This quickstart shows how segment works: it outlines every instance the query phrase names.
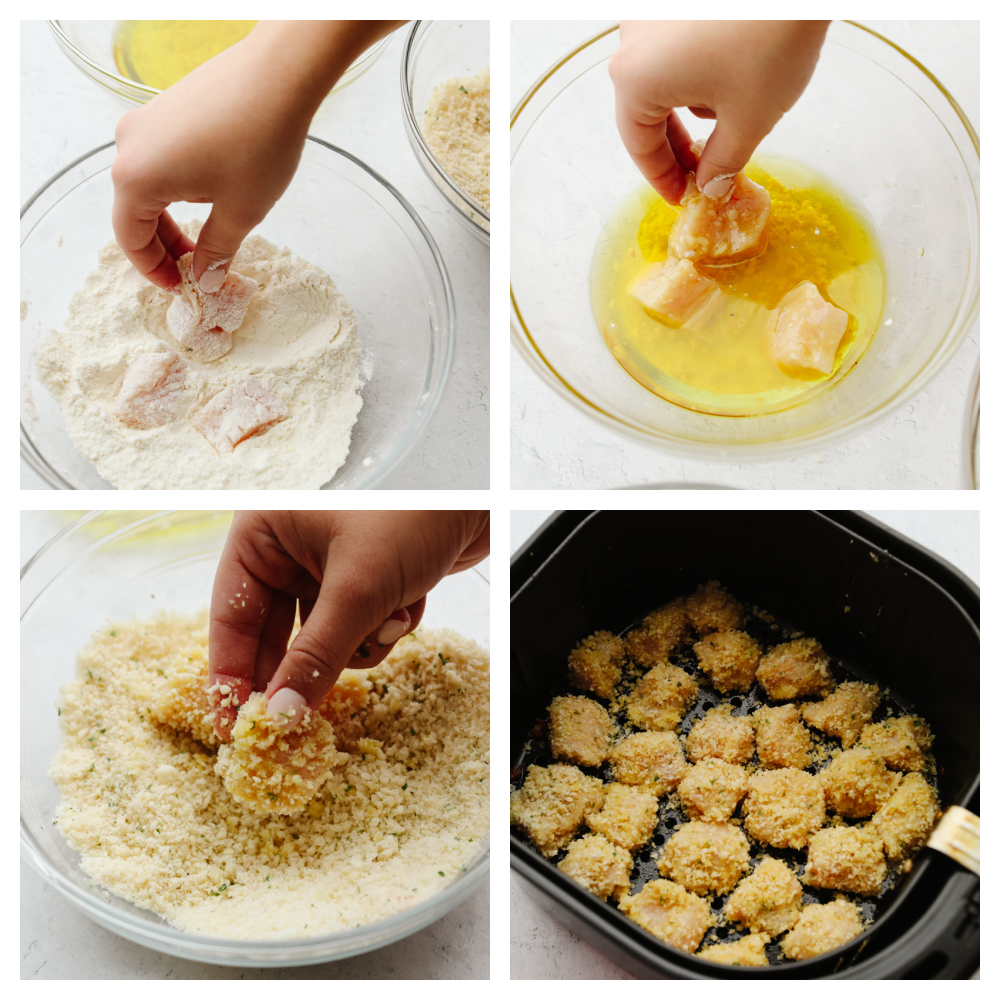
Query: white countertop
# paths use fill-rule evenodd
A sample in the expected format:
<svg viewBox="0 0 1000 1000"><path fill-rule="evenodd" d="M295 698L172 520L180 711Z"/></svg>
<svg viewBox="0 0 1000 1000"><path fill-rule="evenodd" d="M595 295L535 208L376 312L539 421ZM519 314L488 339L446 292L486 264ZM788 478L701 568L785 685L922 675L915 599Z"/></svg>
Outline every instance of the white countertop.
<svg viewBox="0 0 1000 1000"><path fill-rule="evenodd" d="M456 339L451 375L427 433L404 466L380 488L385 489L440 489L443 482L450 489L489 489L489 249L464 229L419 167L405 135L399 91L399 67L406 28L398 30L374 67L321 108L310 133L344 148L378 171L403 194L429 229L444 258L454 292L456 316ZM94 148L113 139L116 122L128 109L77 70L59 49L45 21L22 21L20 45L21 143L21 204L62 167ZM21 489L50 489L21 461Z"/></svg>
<svg viewBox="0 0 1000 1000"><path fill-rule="evenodd" d="M685 459L627 439L588 418L543 385L511 345L511 486L515 489L612 488L646 483L675 482L703 483L747 489L962 489L961 457L964 412L978 356L979 320L951 362L928 387L882 423L825 452L789 460L738 464ZM948 88L979 132L979 21L863 21L922 61ZM511 25L511 105L512 109L535 80L564 54L614 21L516 22Z"/></svg>
<svg viewBox="0 0 1000 1000"><path fill-rule="evenodd" d="M511 979L629 979L633 977L543 911L524 891L517 877L511 876L510 922L511 934ZM979 534L979 513L975 511L869 511L864 511L946 559L972 579L978 586L980 575ZM512 511L510 525L510 548L511 556L540 526L554 511Z"/></svg>
<svg viewBox="0 0 1000 1000"><path fill-rule="evenodd" d="M176 958L135 944L93 923L22 861L20 867L20 976L21 980L208 979L260 980L319 979L489 979L490 969L490 891L488 883L456 908L430 926L402 940L375 951L336 962L288 968L244 969L213 965ZM41 546L85 511L24 511L20 520L20 564L24 564ZM478 567L489 579L489 559Z"/></svg>

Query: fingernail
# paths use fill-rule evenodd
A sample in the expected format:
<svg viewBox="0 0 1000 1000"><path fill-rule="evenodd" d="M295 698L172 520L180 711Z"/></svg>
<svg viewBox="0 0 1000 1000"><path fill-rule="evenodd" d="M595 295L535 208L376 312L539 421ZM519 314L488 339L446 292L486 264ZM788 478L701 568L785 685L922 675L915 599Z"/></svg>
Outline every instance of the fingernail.
<svg viewBox="0 0 1000 1000"><path fill-rule="evenodd" d="M206 269L199 280L199 284L202 290L207 293L213 293L218 291L222 286L226 278L226 273L224 269L225 262L220 262L216 265L213 265Z"/></svg>
<svg viewBox="0 0 1000 1000"><path fill-rule="evenodd" d="M269 698L267 708L268 714L273 721L284 728L292 728L301 722L307 705L306 699L299 693L289 688L282 688Z"/></svg>
<svg viewBox="0 0 1000 1000"><path fill-rule="evenodd" d="M728 195L733 186L733 180L735 173L718 175L704 185L702 192L709 197L716 199L722 198Z"/></svg>
<svg viewBox="0 0 1000 1000"><path fill-rule="evenodd" d="M382 625L379 630L376 637L379 645L388 645L397 641L405 635L409 627L409 623L396 619L387 619Z"/></svg>

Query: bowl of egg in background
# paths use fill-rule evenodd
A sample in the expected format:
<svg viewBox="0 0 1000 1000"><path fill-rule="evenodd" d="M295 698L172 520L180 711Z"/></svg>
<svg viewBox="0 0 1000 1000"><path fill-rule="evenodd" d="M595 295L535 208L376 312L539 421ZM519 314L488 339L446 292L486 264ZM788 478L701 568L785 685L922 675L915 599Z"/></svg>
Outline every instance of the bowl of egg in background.
<svg viewBox="0 0 1000 1000"><path fill-rule="evenodd" d="M490 241L490 211L464 191L432 151L420 126L439 86L453 79L472 78L490 66L490 21L460 21L421 20L413 23L407 34L400 67L400 83L404 125L411 148L425 174L442 196L463 226L488 246Z"/></svg>
<svg viewBox="0 0 1000 1000"><path fill-rule="evenodd" d="M257 21L80 21L51 20L47 22L60 49L81 72L130 108L145 104L203 62L244 38ZM331 94L339 92L368 71L383 53L390 40L387 36L363 53L339 79Z"/></svg>
<svg viewBox="0 0 1000 1000"><path fill-rule="evenodd" d="M80 856L64 841L52 819L60 795L48 772L61 740L55 702L60 684L73 678L77 653L109 619L148 618L161 609L195 614L208 605L217 562L231 522L230 512L91 512L67 526L24 566L21 577L21 814L20 837L22 859L71 904L104 928L154 950L197 961L253 968L304 965L344 958L388 945L433 923L485 884L489 865L489 837L485 838L472 862L437 894L392 917L335 934L279 940L235 940L179 931L156 915L103 890L80 870ZM424 626L452 628L487 648L489 641L489 585L484 574L474 569L446 578L428 595ZM65 514L51 513L54 532Z"/></svg>
<svg viewBox="0 0 1000 1000"><path fill-rule="evenodd" d="M760 396L760 407L712 407L707 394L678 403L635 363L616 360L606 327L595 321L595 300L601 293L599 266L611 225L628 199L642 197L643 180L618 139L608 61L619 46L617 27L604 31L565 56L531 87L511 116L511 327L513 343L538 377L571 404L621 434L684 456L732 461L781 458L820 450L875 424L926 386L952 358L976 321L979 299L979 144L973 128L944 86L906 53L876 33L850 22L832 23L814 77L799 101L762 143L750 168L793 163L806 175L830 181L831 200L850 209L874 239L869 269L879 294L863 319L870 327L830 378L809 386L787 406ZM680 111L693 139L706 139L715 124ZM794 187L797 171L785 167L782 183Z"/></svg>
<svg viewBox="0 0 1000 1000"><path fill-rule="evenodd" d="M454 303L446 267L434 240L411 206L385 179L347 152L310 136L291 184L255 232L325 270L354 309L361 346L362 407L353 428L349 455L325 489L371 489L381 484L408 458L426 431L446 384L454 343ZM38 347L67 321L71 298L97 264L99 251L113 236L111 225L113 142L82 157L47 182L21 209L21 454L30 467L56 489L113 489L72 443L60 407L39 378L34 358ZM206 205L175 203L169 211L179 223L207 218Z"/></svg>

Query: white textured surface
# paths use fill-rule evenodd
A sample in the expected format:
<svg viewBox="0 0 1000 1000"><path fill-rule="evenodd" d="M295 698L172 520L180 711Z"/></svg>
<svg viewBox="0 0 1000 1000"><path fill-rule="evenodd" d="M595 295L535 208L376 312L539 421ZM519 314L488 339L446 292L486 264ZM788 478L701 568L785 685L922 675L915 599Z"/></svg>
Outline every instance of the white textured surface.
<svg viewBox="0 0 1000 1000"><path fill-rule="evenodd" d="M397 31L379 61L368 73L330 100L315 119L310 133L348 150L387 179L408 200L429 230L443 256L452 283L456 314L456 341L451 375L429 430L406 464L381 488L386 489L485 489L489 487L489 249L463 228L417 164L404 132L398 76L405 28ZM113 138L116 121L127 109L71 65L56 44L44 21L22 21L20 42L21 142L21 204L63 166ZM22 461L21 489L49 489Z"/></svg>
<svg viewBox="0 0 1000 1000"><path fill-rule="evenodd" d="M598 489L659 482L699 482L748 489L955 489L962 488L961 456L964 409L978 356L979 320L967 341L930 386L879 425L826 452L790 460L737 464L683 459L621 437L581 413L542 384L511 346L511 486L515 489ZM863 22L912 54L943 82L979 131L979 21ZM511 22L511 108L544 71L571 49L613 21Z"/></svg>
<svg viewBox="0 0 1000 1000"><path fill-rule="evenodd" d="M137 945L93 923L22 861L20 872L20 978L41 980L134 979L229 979L240 980L337 979L489 979L490 892L488 884L434 924L398 942L360 956L326 964L265 970L223 967L176 958ZM20 521L20 566L33 556L39 548L85 511L24 511ZM479 567L489 579L489 559Z"/></svg>
<svg viewBox="0 0 1000 1000"><path fill-rule="evenodd" d="M630 975L548 915L527 896L517 878L512 872L510 902L511 951L511 979L631 979ZM978 584L980 567L979 511L880 511L866 510L868 514L945 558ZM555 511L511 511L510 549L511 555Z"/></svg>

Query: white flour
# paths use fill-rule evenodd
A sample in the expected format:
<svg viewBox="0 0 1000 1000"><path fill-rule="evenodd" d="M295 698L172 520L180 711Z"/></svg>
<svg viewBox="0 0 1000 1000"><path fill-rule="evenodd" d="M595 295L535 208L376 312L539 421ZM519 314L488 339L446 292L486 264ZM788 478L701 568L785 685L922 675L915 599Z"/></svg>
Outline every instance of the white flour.
<svg viewBox="0 0 1000 1000"><path fill-rule="evenodd" d="M353 310L324 271L259 237L251 236L233 259L232 268L260 284L242 326L233 334L233 349L220 359L202 364L168 332L164 315L174 296L151 285L133 269L114 241L105 246L83 289L74 295L66 325L40 347L36 358L39 375L61 406L71 440L107 481L121 489L208 489L212 488L315 489L328 482L347 457L352 428L362 404L358 366L359 344ZM128 429L112 412L128 364L137 355L159 350L177 351L187 364L184 397L177 420L149 431ZM231 454L221 458L190 421L218 391L250 375L283 398L290 410L290 418L239 444ZM185 227L195 239L201 224Z"/></svg>

